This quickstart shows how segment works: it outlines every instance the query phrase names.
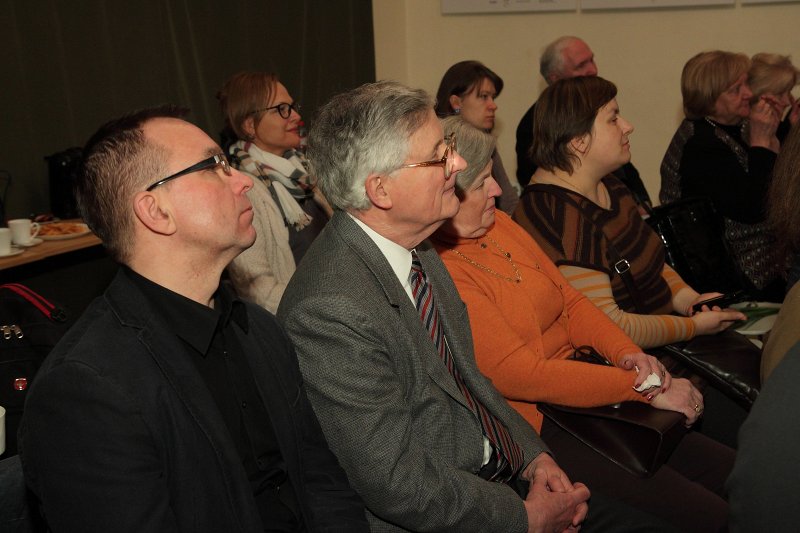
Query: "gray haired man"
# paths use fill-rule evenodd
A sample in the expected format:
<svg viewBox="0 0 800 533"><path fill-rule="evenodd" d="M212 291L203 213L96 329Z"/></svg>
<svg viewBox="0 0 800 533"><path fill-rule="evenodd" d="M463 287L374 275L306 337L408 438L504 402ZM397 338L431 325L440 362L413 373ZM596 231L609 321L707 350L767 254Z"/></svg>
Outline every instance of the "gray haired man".
<svg viewBox="0 0 800 533"><path fill-rule="evenodd" d="M445 139L429 95L393 82L378 82L338 96L322 108L309 137L309 156L323 192L337 210L300 265L282 300L277 314L295 344L307 391L328 440L354 487L366 503L372 531L532 532L557 531L580 527L587 512L588 489L582 483L572 483L557 465L533 429L511 408L477 369L466 308L436 252L424 240L460 207L454 188L456 174L466 167L453 139ZM626 508L594 527L618 529L638 512ZM593 497L592 515L614 507ZM650 524L640 531L654 531Z"/></svg>

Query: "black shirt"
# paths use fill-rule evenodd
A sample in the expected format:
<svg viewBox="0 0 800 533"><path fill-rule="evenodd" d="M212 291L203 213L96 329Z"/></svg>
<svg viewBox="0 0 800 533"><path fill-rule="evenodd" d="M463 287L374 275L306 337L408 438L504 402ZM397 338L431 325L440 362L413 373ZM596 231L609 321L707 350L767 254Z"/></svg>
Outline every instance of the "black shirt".
<svg viewBox="0 0 800 533"><path fill-rule="evenodd" d="M266 531L302 531L300 514L269 415L238 337L248 333L247 309L243 302L222 284L214 295L214 308L210 308L169 290L145 278L128 268L124 268L125 273L154 305L167 327L183 341L193 355L192 360L211 394L228 429L251 485Z"/></svg>

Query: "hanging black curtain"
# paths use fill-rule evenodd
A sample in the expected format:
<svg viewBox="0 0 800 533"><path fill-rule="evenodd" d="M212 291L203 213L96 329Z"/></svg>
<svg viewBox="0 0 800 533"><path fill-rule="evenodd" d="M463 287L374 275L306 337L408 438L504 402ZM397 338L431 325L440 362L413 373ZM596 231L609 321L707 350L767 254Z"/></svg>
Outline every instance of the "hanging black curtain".
<svg viewBox="0 0 800 533"><path fill-rule="evenodd" d="M294 98L303 104L304 119L309 123L317 107L332 95L375 79L371 0L36 0L0 0L0 65L3 73L0 94L3 140L0 144L0 168L13 176L5 207L9 217L49 211L46 156L73 146L80 146L102 122L130 110L166 102L177 103L192 108L190 119L216 139L223 125L215 96L224 79L241 70L276 71Z"/></svg>

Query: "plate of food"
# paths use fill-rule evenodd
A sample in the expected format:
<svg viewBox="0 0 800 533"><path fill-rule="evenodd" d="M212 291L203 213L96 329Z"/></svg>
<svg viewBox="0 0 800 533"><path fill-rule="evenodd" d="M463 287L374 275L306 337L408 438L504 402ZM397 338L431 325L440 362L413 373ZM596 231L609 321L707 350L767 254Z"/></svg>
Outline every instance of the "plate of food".
<svg viewBox="0 0 800 533"><path fill-rule="evenodd" d="M54 240L62 240L76 238L91 233L88 227L85 223L71 222L54 222L41 225L40 230L37 236L45 241Z"/></svg>

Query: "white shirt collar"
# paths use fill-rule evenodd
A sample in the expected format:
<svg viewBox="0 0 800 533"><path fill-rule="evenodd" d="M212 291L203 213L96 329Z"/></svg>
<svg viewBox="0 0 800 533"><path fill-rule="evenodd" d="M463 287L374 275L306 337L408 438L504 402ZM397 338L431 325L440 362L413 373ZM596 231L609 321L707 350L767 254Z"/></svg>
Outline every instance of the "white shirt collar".
<svg viewBox="0 0 800 533"><path fill-rule="evenodd" d="M390 240L378 233L366 224L348 212L347 214L359 225L376 245L384 256L404 289L413 303L414 301L413 294L408 279L411 268L411 252L393 241Z"/></svg>

